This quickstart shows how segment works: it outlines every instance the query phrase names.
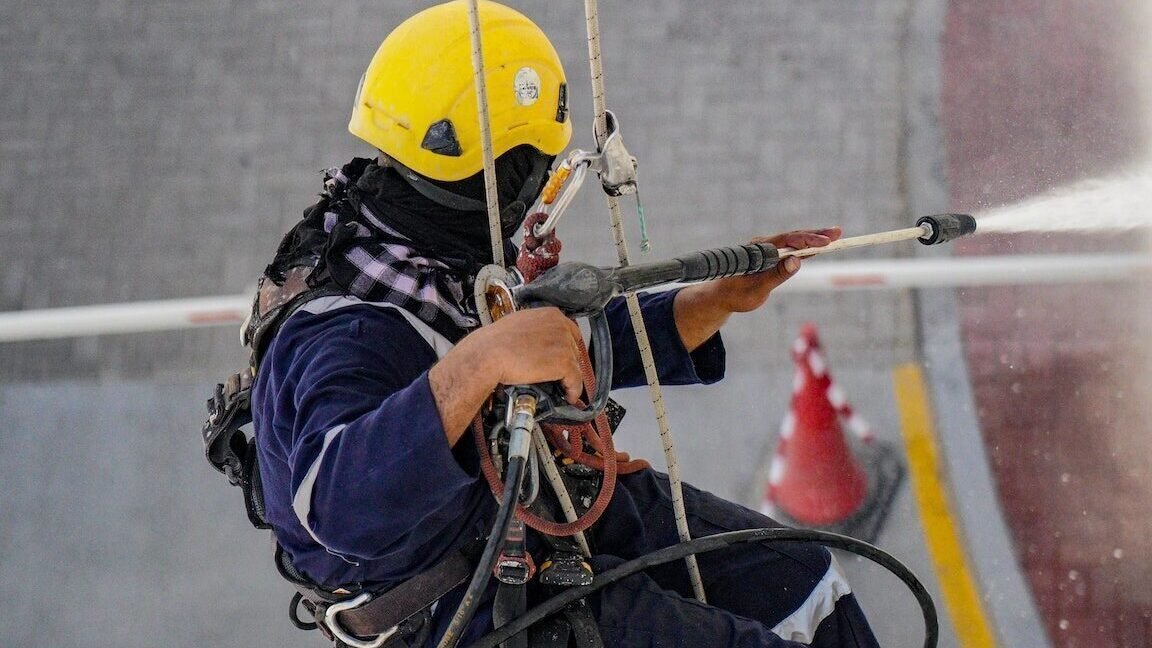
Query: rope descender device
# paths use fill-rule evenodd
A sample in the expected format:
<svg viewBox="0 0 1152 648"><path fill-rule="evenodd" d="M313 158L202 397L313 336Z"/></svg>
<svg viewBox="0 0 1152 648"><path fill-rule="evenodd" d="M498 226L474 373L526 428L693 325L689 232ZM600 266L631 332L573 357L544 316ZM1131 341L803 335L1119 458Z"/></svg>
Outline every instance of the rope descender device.
<svg viewBox="0 0 1152 648"><path fill-rule="evenodd" d="M582 149L574 149L557 168L545 186L541 196L539 211L547 214L547 218L533 227L532 235L544 238L554 231L559 221L585 180L588 171L593 171L599 175L603 189L608 196L636 195L643 239L642 248L647 249L648 243L642 207L640 206L637 179L638 162L636 158L630 154L623 142L618 120L611 111L606 111L607 131L603 138L597 137L597 152L593 153ZM565 186L570 177L572 182Z"/></svg>

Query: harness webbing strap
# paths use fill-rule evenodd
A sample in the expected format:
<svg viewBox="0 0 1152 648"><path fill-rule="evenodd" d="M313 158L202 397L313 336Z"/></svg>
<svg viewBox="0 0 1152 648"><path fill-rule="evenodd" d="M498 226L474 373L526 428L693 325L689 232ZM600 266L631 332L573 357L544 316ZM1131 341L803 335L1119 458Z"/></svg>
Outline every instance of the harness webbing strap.
<svg viewBox="0 0 1152 648"><path fill-rule="evenodd" d="M527 593L526 586L522 584L514 585L500 583L492 608L494 627L498 628L522 616L527 611ZM510 638L502 644L500 648L529 648L528 632L522 632Z"/></svg>
<svg viewBox="0 0 1152 648"><path fill-rule="evenodd" d="M483 542L474 542L453 553L430 569L407 580L393 588L374 596L362 605L337 613L334 618L344 630L359 637L375 637L413 618L455 588L468 580L483 548ZM298 584L298 588L316 617L318 624L323 625L324 612L333 601L322 598L315 590Z"/></svg>
<svg viewBox="0 0 1152 648"><path fill-rule="evenodd" d="M581 599L565 608L564 615L574 635L577 648L604 648L604 644L594 617L586 599Z"/></svg>

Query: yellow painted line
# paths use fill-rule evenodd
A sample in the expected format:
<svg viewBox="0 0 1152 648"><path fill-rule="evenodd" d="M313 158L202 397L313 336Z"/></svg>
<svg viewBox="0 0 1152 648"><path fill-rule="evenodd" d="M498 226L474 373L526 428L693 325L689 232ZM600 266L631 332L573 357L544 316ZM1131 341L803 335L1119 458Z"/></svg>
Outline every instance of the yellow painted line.
<svg viewBox="0 0 1152 648"><path fill-rule="evenodd" d="M937 578L959 645L963 648L994 648L997 643L967 556L959 526L955 518L943 476L927 393L919 366L909 363L897 366L892 373L906 451L912 487L916 497L929 555L935 567Z"/></svg>

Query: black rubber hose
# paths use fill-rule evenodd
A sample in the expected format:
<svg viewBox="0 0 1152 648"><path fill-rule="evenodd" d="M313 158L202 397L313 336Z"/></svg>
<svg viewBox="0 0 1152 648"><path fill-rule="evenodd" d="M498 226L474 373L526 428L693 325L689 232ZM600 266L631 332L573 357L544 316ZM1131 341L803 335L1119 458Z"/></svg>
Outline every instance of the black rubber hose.
<svg viewBox="0 0 1152 648"><path fill-rule="evenodd" d="M553 406L553 417L559 421L580 423L591 421L604 409L608 401L612 378L614 372L611 334L606 315L602 310L589 318L591 337L592 366L596 379L596 395L590 404L584 409L560 402Z"/></svg>
<svg viewBox="0 0 1152 648"><path fill-rule="evenodd" d="M486 588L493 569L504 543L507 532L516 510L516 504L524 475L525 458L515 456L510 459L505 479L503 496L492 529L478 564L472 576L464 596L439 643L437 648L454 648L474 615L481 596Z"/></svg>
<svg viewBox="0 0 1152 648"><path fill-rule="evenodd" d="M688 555L709 552L735 544L749 542L814 542L860 555L880 565L901 579L911 591L920 605L925 624L924 648L935 648L938 642L939 628L936 610L931 596L912 572L896 558L873 545L857 539L833 533L803 529L777 528L763 528L728 532L694 539L650 553L617 566L596 576L591 585L568 589L526 612L523 616L481 638L472 648L493 648L539 621L561 610L568 605L597 591L606 586L650 567L682 559Z"/></svg>

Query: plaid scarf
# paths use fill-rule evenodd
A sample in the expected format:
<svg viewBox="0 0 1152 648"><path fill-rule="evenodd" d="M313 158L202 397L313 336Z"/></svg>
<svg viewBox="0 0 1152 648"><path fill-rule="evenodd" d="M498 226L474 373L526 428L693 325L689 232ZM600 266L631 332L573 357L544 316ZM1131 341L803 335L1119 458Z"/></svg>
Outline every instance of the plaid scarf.
<svg viewBox="0 0 1152 648"><path fill-rule="evenodd" d="M408 310L450 340L456 341L468 330L479 325L471 294L471 277L438 258L419 250L413 242L388 225L356 188L355 183L367 166L359 159L340 169L329 169L325 182L329 205L323 213L323 229L328 235L324 261L331 278L350 294L366 301L388 302Z"/></svg>
<svg viewBox="0 0 1152 648"><path fill-rule="evenodd" d="M471 262L462 264L450 250L441 251L429 246L420 246L388 224L384 210L405 209L385 202L382 209L357 186L357 180L375 163L370 159L358 158L340 168L327 170L320 200L305 210L303 217L283 238L272 261L263 274L278 286L284 286L292 269L308 268L306 284L310 290L337 292L351 295L366 301L391 303L412 313L451 341L458 341L469 330L479 325L471 294L474 271L470 270Z"/></svg>

